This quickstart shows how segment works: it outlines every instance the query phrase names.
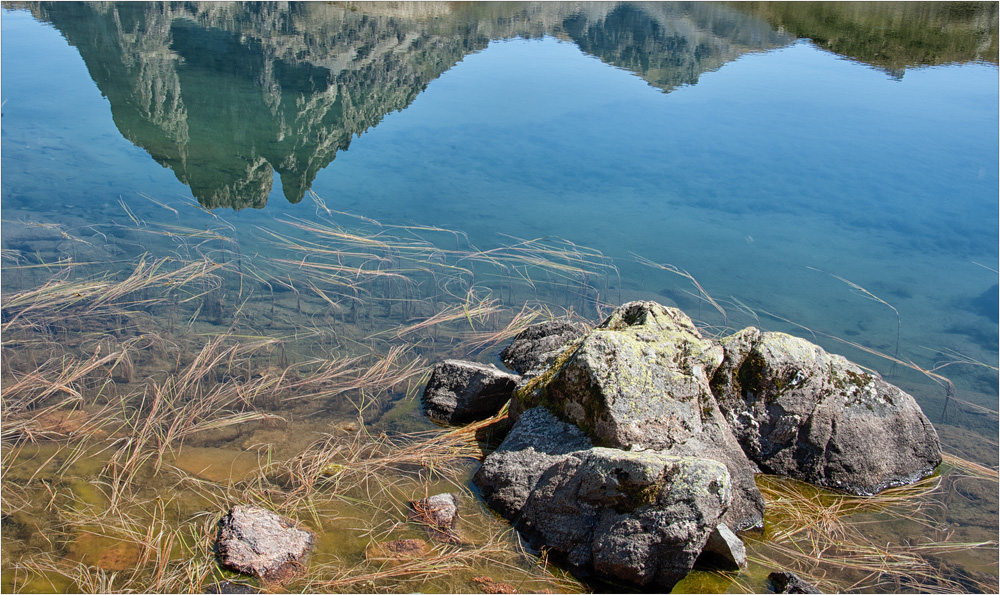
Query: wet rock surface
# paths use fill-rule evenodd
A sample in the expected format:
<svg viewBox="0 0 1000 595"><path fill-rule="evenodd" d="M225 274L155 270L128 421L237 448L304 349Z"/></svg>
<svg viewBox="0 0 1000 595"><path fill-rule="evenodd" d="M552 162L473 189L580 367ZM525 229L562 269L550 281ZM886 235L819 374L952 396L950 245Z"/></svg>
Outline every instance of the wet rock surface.
<svg viewBox="0 0 1000 595"><path fill-rule="evenodd" d="M474 481L488 504L499 513L510 520L516 518L545 471L567 458L570 453L591 448L592 444L578 427L559 420L545 409L540 407L529 410L522 415L498 448L486 458L474 477Z"/></svg>
<svg viewBox="0 0 1000 595"><path fill-rule="evenodd" d="M651 451L635 453L597 447L574 453L545 472L522 509L519 527L537 545L543 544L562 553L571 566L586 571L592 569L599 576L642 586L653 586L668 590L689 572L713 529L731 501L730 478L724 465L715 461L666 455Z"/></svg>
<svg viewBox="0 0 1000 595"><path fill-rule="evenodd" d="M460 360L446 360L435 365L422 397L422 404L428 417L441 423L455 424L464 423L485 419L495 414L508 402L520 376L501 371L496 366Z"/></svg>
<svg viewBox="0 0 1000 595"><path fill-rule="evenodd" d="M233 508L223 516L219 523L217 550L223 565L242 573L259 577L269 581L283 582L295 573L315 539L310 532L296 528L295 523L268 510L253 506L240 505Z"/></svg>
<svg viewBox="0 0 1000 595"><path fill-rule="evenodd" d="M732 499L731 480L725 466L717 461L668 455L657 451L629 452L617 449L594 447L578 428L556 418L542 407L529 410L519 419L499 449L487 457L475 480L489 504L512 522L536 546L544 545L564 558L576 571L634 584L668 589L688 573Z"/></svg>
<svg viewBox="0 0 1000 595"><path fill-rule="evenodd" d="M751 326L721 341L726 355L712 382L719 405L745 452L766 472L787 475L810 483L862 495L871 495L886 488L911 483L931 473L943 459L936 431L912 397L874 374L807 341L781 333L763 332Z"/></svg>
<svg viewBox="0 0 1000 595"><path fill-rule="evenodd" d="M724 524L720 524L711 532L697 564L724 570L735 571L746 569L747 565L746 550L745 546L741 539L737 536Z"/></svg>

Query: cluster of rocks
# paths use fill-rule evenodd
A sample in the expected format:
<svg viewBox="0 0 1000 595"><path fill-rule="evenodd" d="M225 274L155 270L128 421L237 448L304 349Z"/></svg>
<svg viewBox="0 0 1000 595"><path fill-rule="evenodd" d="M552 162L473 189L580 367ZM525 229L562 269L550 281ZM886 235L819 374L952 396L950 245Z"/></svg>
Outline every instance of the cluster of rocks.
<svg viewBox="0 0 1000 595"><path fill-rule="evenodd" d="M618 308L594 330L564 321L549 321L524 330L500 356L513 375L493 366L451 359L436 365L423 396L425 412L439 422L461 423L494 415L507 401L513 425L501 445L485 459L474 479L487 503L507 519L536 547L545 546L579 573L647 587L670 589L699 562L735 569L745 565L745 552L736 532L762 527L765 503L753 479L757 472L773 473L856 494L868 495L927 476L942 460L937 434L912 397L873 373L804 340L750 327L722 340L706 339L682 311L651 302L631 302Z"/></svg>

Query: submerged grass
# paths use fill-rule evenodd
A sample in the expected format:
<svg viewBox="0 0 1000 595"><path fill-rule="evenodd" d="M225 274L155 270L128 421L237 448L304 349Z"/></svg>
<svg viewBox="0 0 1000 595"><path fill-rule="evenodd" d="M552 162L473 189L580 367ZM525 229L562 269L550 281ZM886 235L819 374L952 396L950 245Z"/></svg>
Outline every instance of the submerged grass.
<svg viewBox="0 0 1000 595"><path fill-rule="evenodd" d="M198 592L231 575L219 569L212 550L218 517L232 504L253 502L300 521L324 543L292 589L323 591L475 590L492 581L509 583L521 591L582 591L585 587L527 554L509 527L489 514L468 490L469 477L486 446L479 441L501 417L456 429L434 428L418 415L416 393L426 381L429 362L495 350L533 322L559 317L598 318L621 298L617 267L604 255L557 238L519 239L486 251L472 247L462 233L430 227L392 226L330 210L318 199L316 220L293 219L258 231L272 246L266 258L243 256L235 228L216 217L203 229L157 224L128 208L129 228L109 227L73 244L96 249L99 235L116 248L138 246L171 256L135 255L116 273L98 258L77 261L26 259L5 251L0 353L4 591ZM793 569L837 590L953 588L971 585L936 576L932 557L955 550L996 546L949 541L881 545L864 532L887 519L919 524L922 534L937 536L935 479L865 501L818 492L778 480L761 480L769 508L769 535L750 546L756 563ZM405 519L407 501L443 491L459 492L466 507L462 545L436 544L421 558L397 560L364 553L372 543L424 534ZM180 461L196 448L213 453L250 453L252 470L214 474ZM947 461L965 478L996 483L996 471L951 457ZM682 268L639 261L685 278L727 320L727 312ZM733 297L740 312L756 313Z"/></svg>
<svg viewBox="0 0 1000 595"><path fill-rule="evenodd" d="M907 486L888 489L874 496L866 497L833 492L789 479L771 476L759 476L757 482L766 503L765 535L750 542L750 562L761 567L793 571L827 592L967 592L971 590L996 591L996 578L986 574L951 577L941 573L941 557L960 552L977 551L996 552L997 541L967 542L957 540L940 525L944 505L940 500L943 476L937 474ZM984 478L995 483L997 477L986 474ZM915 540L902 537L908 534L921 536Z"/></svg>
<svg viewBox="0 0 1000 595"><path fill-rule="evenodd" d="M387 519L405 509L405 498L447 485L465 494L469 467L481 456L473 426L453 431L398 432L373 429L392 402L413 400L426 375L426 336L431 328L444 345L493 345L543 313L538 308L506 309L487 285L474 283L471 271L446 261L460 258L419 239L340 233L333 225L296 222L291 229L315 235L315 242L285 241L286 255L255 263L241 255L226 225L206 232L153 224L129 209L130 233L173 245L171 257L154 258L145 252L126 264L126 273L109 272L96 263L27 264L5 253L4 279L16 278L28 286L4 285L2 332L4 589L93 592L201 591L222 576L212 553L215 522L228 505L254 502L303 520L320 533L360 531L378 538ZM429 557L390 565L364 558L363 548L344 560L319 560L302 579L304 588L382 590L429 580L485 560L543 588L565 588L550 573L536 570L501 523L496 523L494 534L460 546L437 546ZM175 467L189 449L204 448L256 449L258 473L212 481ZM270 432L299 433L282 445L258 440ZM26 268L42 267L50 275L33 287ZM406 229L405 234L440 233L436 228ZM321 426L353 428L322 434ZM312 445L295 446L312 435Z"/></svg>

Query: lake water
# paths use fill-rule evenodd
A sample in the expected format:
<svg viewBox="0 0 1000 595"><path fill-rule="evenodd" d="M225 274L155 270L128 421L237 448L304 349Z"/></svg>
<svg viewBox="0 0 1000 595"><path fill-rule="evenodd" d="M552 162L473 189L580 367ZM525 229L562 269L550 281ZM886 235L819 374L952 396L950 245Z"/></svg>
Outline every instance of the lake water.
<svg viewBox="0 0 1000 595"><path fill-rule="evenodd" d="M317 371L315 360L352 356L368 366L383 361L406 380L371 385L372 403L346 389L286 400L266 410L288 423L280 433L257 418L234 435L186 441L173 463L187 474L232 486L261 463L255 454L236 478L239 454L269 443L268 456L289 458L357 416L386 436L433 428L414 408L423 369L444 356L494 361L514 314L545 309L596 321L623 300L652 299L683 309L712 335L753 325L802 336L882 374L912 394L938 429L946 452L994 469L998 463L998 126L997 8L995 4L879 3L777 3L301 4L5 3L2 15L2 230L4 303L51 279L127 281L141 258L169 270L198 261L212 267L187 282L150 280L130 296L132 319L100 312L86 323L49 318L31 331L4 326L5 392L45 361L132 349L127 379L120 361L104 363L117 393L143 395L140 378L162 385L215 338L265 345L246 357L246 381L292 366L304 377ZM78 448L102 462L89 467L46 444L46 437L68 434L33 416L34 434L18 425L20 402L5 401L5 483L21 486L4 498L4 591L85 588L59 561L90 562L72 519L31 502L65 493L80 512L80 482L105 485L112 449ZM945 478L938 529L983 546L933 559L937 571L973 591L996 585L997 482ZM79 390L82 413L95 420L109 396ZM522 568L537 589L583 587ZM479 587L463 579L428 578L433 589L464 591ZM323 563L361 556L341 543L318 554ZM209 477L194 456L225 462L231 472ZM148 486L190 500L178 483L148 478ZM171 518L215 509L187 501ZM846 590L858 578L846 572L827 585ZM26 411L52 405L32 391ZM106 485L93 502L114 501L116 491ZM80 308L72 299L55 308L62 317ZM19 310L4 310L5 326Z"/></svg>

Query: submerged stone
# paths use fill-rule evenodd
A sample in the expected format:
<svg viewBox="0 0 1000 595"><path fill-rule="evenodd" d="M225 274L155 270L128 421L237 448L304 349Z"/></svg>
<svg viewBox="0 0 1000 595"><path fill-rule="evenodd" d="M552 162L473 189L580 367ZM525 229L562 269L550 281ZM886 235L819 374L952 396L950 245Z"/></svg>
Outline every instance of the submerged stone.
<svg viewBox="0 0 1000 595"><path fill-rule="evenodd" d="M210 585L205 589L205 593L209 595L251 595L263 592L260 589L251 585L224 580Z"/></svg>
<svg viewBox="0 0 1000 595"><path fill-rule="evenodd" d="M217 550L223 564L239 572L256 576L270 581L284 582L301 567L301 561L311 547L314 537L310 532L296 528L294 522L271 511L255 506L241 505L233 508L222 517L219 523Z"/></svg>
<svg viewBox="0 0 1000 595"><path fill-rule="evenodd" d="M818 594L823 593L816 586L806 581L794 572L771 572L768 577L775 589L775 593L788 594Z"/></svg>
<svg viewBox="0 0 1000 595"><path fill-rule="evenodd" d="M384 542L372 542L365 550L366 559L371 560L395 562L400 562L424 556L432 550L431 545L423 539L398 539Z"/></svg>

